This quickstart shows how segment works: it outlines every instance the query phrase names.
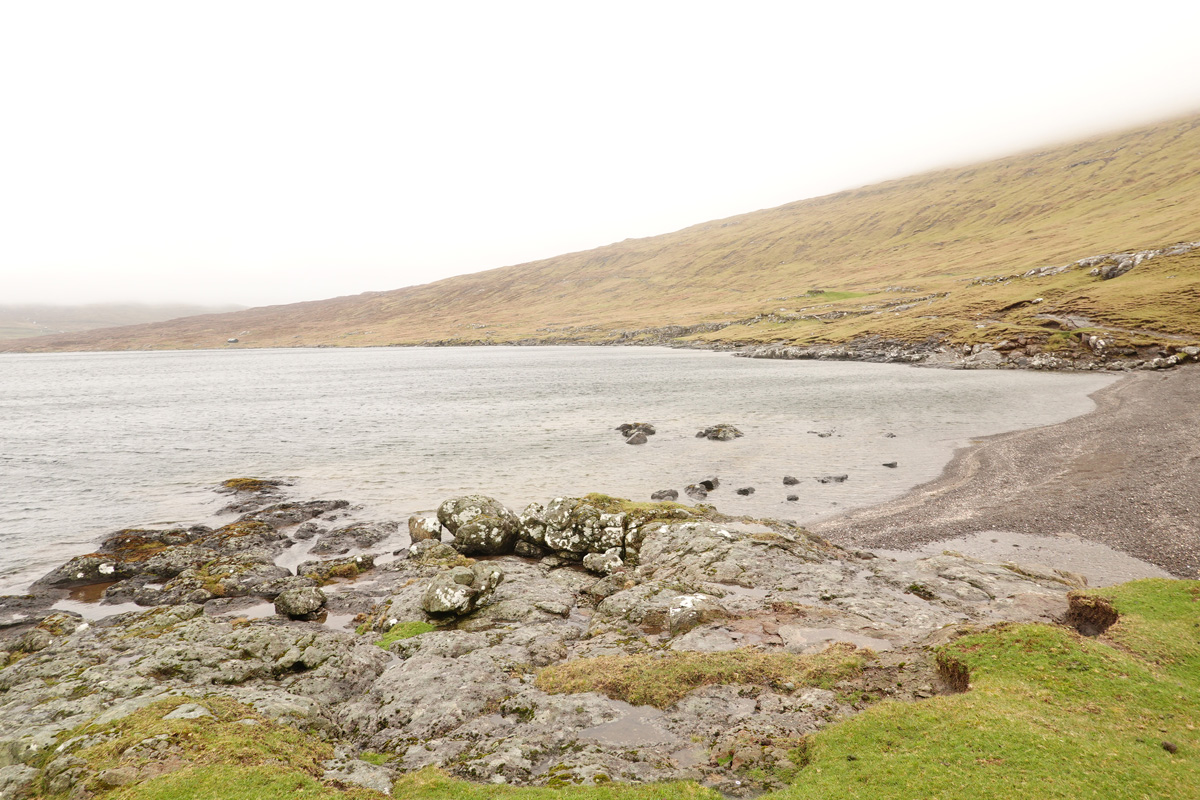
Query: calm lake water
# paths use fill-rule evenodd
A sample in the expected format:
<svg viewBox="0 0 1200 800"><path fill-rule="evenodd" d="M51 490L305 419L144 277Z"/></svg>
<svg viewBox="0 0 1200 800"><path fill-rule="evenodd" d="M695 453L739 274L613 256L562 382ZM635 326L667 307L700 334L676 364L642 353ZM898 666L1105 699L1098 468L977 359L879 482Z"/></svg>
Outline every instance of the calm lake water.
<svg viewBox="0 0 1200 800"><path fill-rule="evenodd" d="M898 365L741 359L719 353L648 348L405 348L0 355L0 593L15 592L71 555L90 551L103 535L124 527L179 522L225 523L213 515L230 499L211 490L223 479L242 476L279 477L295 481L290 493L299 499L340 498L363 504L366 518L401 522L459 493L495 495L518 512L529 502L594 491L644 500L655 490L684 486L715 474L722 484L707 500L723 511L806 521L892 498L938 475L955 450L974 437L1057 422L1092 410L1088 395L1115 379L1106 375L922 369ZM648 421L659 429L645 446L626 445L615 425ZM697 430L723 421L737 426L746 436L728 443L696 439ZM845 483L819 484L815 477L846 473ZM757 489L749 498L734 494L740 486ZM793 488L781 484L785 474L801 479Z"/></svg>

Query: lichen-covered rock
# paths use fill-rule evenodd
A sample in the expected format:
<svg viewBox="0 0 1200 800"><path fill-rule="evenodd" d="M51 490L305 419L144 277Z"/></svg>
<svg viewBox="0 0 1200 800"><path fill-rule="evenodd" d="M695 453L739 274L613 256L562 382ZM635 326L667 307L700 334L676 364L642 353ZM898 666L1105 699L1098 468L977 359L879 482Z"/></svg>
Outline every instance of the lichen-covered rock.
<svg viewBox="0 0 1200 800"><path fill-rule="evenodd" d="M671 636L678 636L687 632L699 625L713 620L727 618L729 613L715 598L701 593L677 596L671 600L668 613Z"/></svg>
<svg viewBox="0 0 1200 800"><path fill-rule="evenodd" d="M606 513L581 498L561 497L553 499L547 506L543 516L545 523L545 546L564 556L581 558L586 553L603 553L610 549L624 547L626 516L621 513Z"/></svg>
<svg viewBox="0 0 1200 800"><path fill-rule="evenodd" d="M613 547L603 553L590 553L584 556L582 563L583 567L589 571L601 575L609 575L624 567L621 548Z"/></svg>
<svg viewBox="0 0 1200 800"><path fill-rule="evenodd" d="M546 529L545 508L542 504L534 502L529 504L523 511L519 517L520 528L519 535L521 540L539 547L546 547L545 538Z"/></svg>
<svg viewBox="0 0 1200 800"><path fill-rule="evenodd" d="M287 590L276 596L274 603L276 613L294 619L313 619L326 604L327 597L323 591L316 587L304 587Z"/></svg>
<svg viewBox="0 0 1200 800"><path fill-rule="evenodd" d="M455 567L434 577L422 597L422 608L426 613L436 616L456 615L463 616L490 602L494 591L504 578L504 573L499 567L485 563L477 563L469 567Z"/></svg>
<svg viewBox="0 0 1200 800"><path fill-rule="evenodd" d="M412 543L433 539L440 541L441 537L441 525L438 520L414 515L409 518L408 523L409 536Z"/></svg>
<svg viewBox="0 0 1200 800"><path fill-rule="evenodd" d="M498 555L511 553L516 543L521 526L515 514L493 498L479 495L470 495L445 501L438 508L438 521L454 535L453 548L466 555Z"/></svg>

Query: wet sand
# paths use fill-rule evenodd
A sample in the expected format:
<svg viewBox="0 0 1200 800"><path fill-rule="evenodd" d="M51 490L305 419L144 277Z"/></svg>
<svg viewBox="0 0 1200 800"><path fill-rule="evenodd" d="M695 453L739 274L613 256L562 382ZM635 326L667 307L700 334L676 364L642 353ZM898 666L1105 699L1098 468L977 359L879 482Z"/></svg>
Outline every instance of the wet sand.
<svg viewBox="0 0 1200 800"><path fill-rule="evenodd" d="M1055 538L1068 548L1073 537L1108 547L1157 566L1176 577L1196 578L1200 573L1200 367L1190 366L1163 372L1136 372L1092 395L1098 406L1093 412L1055 425L983 438L958 452L939 478L917 487L898 500L827 519L809 526L816 533L845 546L909 551L929 544L986 532L1012 533ZM1078 556L1100 558L1098 552L1085 549ZM1049 563L1053 567L1071 569L1066 565Z"/></svg>

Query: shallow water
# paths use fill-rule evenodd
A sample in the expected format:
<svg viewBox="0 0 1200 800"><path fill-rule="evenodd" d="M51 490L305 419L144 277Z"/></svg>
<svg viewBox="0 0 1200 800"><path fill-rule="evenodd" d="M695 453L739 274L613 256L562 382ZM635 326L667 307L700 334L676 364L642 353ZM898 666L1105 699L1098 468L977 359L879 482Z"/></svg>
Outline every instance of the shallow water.
<svg viewBox="0 0 1200 800"><path fill-rule="evenodd" d="M230 518L213 516L230 499L211 490L223 479L240 476L287 477L295 498L344 498L367 506L360 516L401 521L460 493L490 493L518 511L529 502L595 491L638 499L716 475L722 483L706 500L724 512L807 521L892 498L938 475L956 448L974 437L1057 422L1091 410L1090 393L1114 380L1106 375L921 369L897 365L740 359L718 353L657 348L392 348L0 355L0 592L14 592L72 555L92 550L97 539L120 528L174 522L221 524ZM659 431L642 446L627 445L614 426L639 420L654 423ZM723 421L739 427L746 436L728 443L696 439L697 430ZM845 483L819 484L816 477L846 473ZM749 498L734 494L742 486L757 489ZM801 479L797 486L782 485L785 474Z"/></svg>

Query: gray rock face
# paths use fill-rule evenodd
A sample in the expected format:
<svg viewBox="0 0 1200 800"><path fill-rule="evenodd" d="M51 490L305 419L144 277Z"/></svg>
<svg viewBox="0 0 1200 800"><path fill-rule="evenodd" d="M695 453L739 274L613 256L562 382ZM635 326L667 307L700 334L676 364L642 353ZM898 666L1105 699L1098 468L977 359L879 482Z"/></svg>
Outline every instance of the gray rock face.
<svg viewBox="0 0 1200 800"><path fill-rule="evenodd" d="M651 494L651 500L660 501L675 501L679 498L679 493L676 489L657 490Z"/></svg>
<svg viewBox="0 0 1200 800"><path fill-rule="evenodd" d="M255 522L263 522L277 529L299 524L339 509L346 508L349 504L344 500L316 500L304 502L288 502L278 503L247 514L238 519L238 523Z"/></svg>
<svg viewBox="0 0 1200 800"><path fill-rule="evenodd" d="M316 616L325 605L327 600L325 593L317 587L304 587L286 590L277 596L274 603L276 613L295 619L310 619Z"/></svg>
<svg viewBox="0 0 1200 800"><path fill-rule="evenodd" d="M702 429L696 434L696 438L704 438L716 441L729 441L743 436L744 434L732 425L722 423Z"/></svg>
<svg viewBox="0 0 1200 800"><path fill-rule="evenodd" d="M453 547L465 555L497 555L511 553L518 539L520 522L516 515L493 498L477 495L471 495L448 500L442 503L438 510L438 520L454 536Z"/></svg>
<svg viewBox="0 0 1200 800"><path fill-rule="evenodd" d="M344 555L353 550L363 550L376 546L390 537L398 530L398 525L393 522L375 523L360 523L331 530L321 534L315 546L309 551L314 555Z"/></svg>
<svg viewBox="0 0 1200 800"><path fill-rule="evenodd" d="M462 617L491 602L494 591L505 577L500 567L485 563L478 563L470 567L455 567L435 577L423 595L421 606L426 613L436 616L456 615Z"/></svg>

